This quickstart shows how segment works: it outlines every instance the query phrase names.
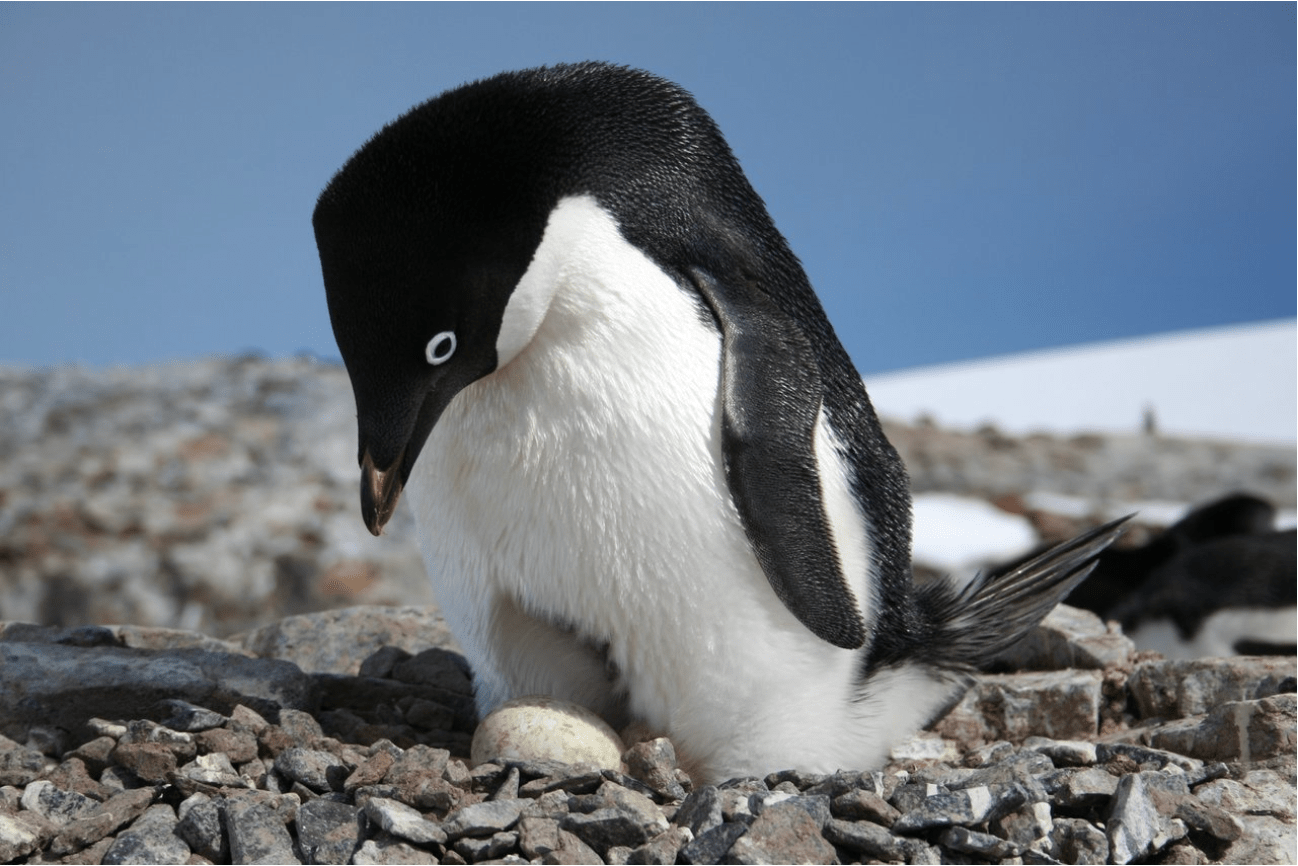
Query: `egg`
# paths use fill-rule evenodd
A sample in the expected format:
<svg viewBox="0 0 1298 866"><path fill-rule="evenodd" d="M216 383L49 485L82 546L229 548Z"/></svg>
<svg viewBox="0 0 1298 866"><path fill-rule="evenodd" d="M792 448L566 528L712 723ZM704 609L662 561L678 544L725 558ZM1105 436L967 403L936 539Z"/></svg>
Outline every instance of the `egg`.
<svg viewBox="0 0 1298 866"><path fill-rule="evenodd" d="M567 763L591 763L603 769L619 770L625 746L616 732L600 717L580 705L546 696L527 696L508 701L496 708L478 726L471 745L471 761L475 765L496 759L511 760L555 760Z"/></svg>

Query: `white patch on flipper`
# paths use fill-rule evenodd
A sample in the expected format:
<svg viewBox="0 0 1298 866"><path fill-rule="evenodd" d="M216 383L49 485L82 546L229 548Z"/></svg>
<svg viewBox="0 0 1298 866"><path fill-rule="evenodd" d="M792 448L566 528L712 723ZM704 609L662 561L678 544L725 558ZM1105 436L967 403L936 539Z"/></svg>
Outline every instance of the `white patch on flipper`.
<svg viewBox="0 0 1298 866"><path fill-rule="evenodd" d="M1294 644L1298 635L1298 608L1286 607L1273 609L1259 608L1241 608L1220 610L1204 619L1197 634L1188 640L1182 638L1174 623L1164 619L1150 620L1142 623L1127 634L1138 650L1151 650L1159 652L1169 659L1190 659L1214 657L1226 657L1236 655L1235 644L1244 641L1284 646Z"/></svg>
<svg viewBox="0 0 1298 866"><path fill-rule="evenodd" d="M817 414L814 429L814 447L823 507L841 572L854 595L858 610L868 630L872 621L871 615L877 601L875 589L877 578L870 535L870 525L850 487L848 468L842 449L828 422L822 405Z"/></svg>

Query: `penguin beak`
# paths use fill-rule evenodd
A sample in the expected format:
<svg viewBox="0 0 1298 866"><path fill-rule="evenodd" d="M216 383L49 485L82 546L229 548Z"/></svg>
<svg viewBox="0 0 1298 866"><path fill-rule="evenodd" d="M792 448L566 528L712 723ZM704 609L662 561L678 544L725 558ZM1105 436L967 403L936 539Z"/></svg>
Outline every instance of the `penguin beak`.
<svg viewBox="0 0 1298 866"><path fill-rule="evenodd" d="M404 457L404 448L397 456L390 467L382 471L375 466L371 455L367 447L361 461L361 482L360 487L362 516L371 535L380 536L383 528L394 512L403 488L401 469Z"/></svg>

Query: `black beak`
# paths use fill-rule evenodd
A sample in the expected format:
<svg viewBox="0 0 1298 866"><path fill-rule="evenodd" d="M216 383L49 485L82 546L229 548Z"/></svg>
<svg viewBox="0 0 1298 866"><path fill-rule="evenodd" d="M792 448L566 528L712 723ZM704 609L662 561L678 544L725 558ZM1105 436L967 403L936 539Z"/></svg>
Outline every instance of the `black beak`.
<svg viewBox="0 0 1298 866"><path fill-rule="evenodd" d="M383 528L394 512L403 488L402 465L405 453L403 448L389 467L384 470L377 469L367 448L361 460L361 481L360 488L362 516L369 531L375 536L380 536Z"/></svg>

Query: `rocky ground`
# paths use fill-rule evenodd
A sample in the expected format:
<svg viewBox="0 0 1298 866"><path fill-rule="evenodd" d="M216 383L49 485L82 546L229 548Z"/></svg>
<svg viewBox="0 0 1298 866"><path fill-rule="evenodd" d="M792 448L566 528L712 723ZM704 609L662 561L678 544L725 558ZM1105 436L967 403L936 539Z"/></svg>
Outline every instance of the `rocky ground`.
<svg viewBox="0 0 1298 866"><path fill-rule="evenodd" d="M633 747L615 769L528 761L467 765L473 718L469 675L429 597L404 508L381 541L368 536L357 515L353 409L342 369L307 359L242 358L115 370L0 370L0 862L685 862L1295 862L1295 667L1293 657L1171 661L1135 652L1127 638L1088 614L1064 608L985 675L945 719L895 752L891 765L869 773L851 767L826 778L790 772L697 788L677 768L666 740ZM1054 541L1133 501L1198 502L1243 488L1294 508L1294 450L1143 436L1009 439L990 429L966 433L889 423L917 490L977 495L1030 518L1041 539Z"/></svg>
<svg viewBox="0 0 1298 866"><path fill-rule="evenodd" d="M432 604L408 511L400 506L381 540L370 537L359 518L354 406L342 367L306 359L215 358L142 368L0 368L0 620L62 625L121 623L187 629L222 637L298 613L358 604ZM918 424L884 423L907 464L916 494L942 491L986 498L1031 519L1042 541L1055 541L1119 513L1142 512L1124 541L1136 544L1161 517L1149 503L1196 503L1244 489L1284 509L1295 507L1295 450L1139 435L1007 438L991 428L965 434Z"/></svg>
<svg viewBox="0 0 1298 866"><path fill-rule="evenodd" d="M698 787L679 769L666 739L634 745L615 767L510 760L468 766L473 715L470 680L458 653L426 643L445 628L428 608L361 607L293 617L227 641L154 628L0 625L0 840L0 862L135 863L475 863L760 863L828 862L985 863L1293 863L1295 843L1295 681L1292 657L1168 662L1134 653L1128 640L1086 612L1061 607L1000 665L1015 672L984 674L957 708L935 726L894 750L891 764L870 773L850 768L826 777L792 771Z"/></svg>

